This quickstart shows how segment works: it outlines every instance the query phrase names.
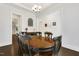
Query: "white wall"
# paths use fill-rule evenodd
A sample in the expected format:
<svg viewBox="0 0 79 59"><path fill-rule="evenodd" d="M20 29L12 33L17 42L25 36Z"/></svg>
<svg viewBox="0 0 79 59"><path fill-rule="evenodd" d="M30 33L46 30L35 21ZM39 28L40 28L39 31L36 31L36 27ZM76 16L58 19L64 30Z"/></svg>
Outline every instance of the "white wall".
<svg viewBox="0 0 79 59"><path fill-rule="evenodd" d="M41 12L39 18L40 20L38 22L40 21L40 22L42 23L42 26L40 25L42 28L41 31L45 30L52 31L53 34L53 31L55 36L57 36L60 35L62 33L62 46L73 50L72 50L79 51L79 28L78 25L79 25L79 4L58 4L54 6L49 7L49 8ZM47 28L46 30L43 26L45 24L43 22L48 22L49 23L49 19L50 21L56 21L57 22L57 26L56 27L51 27L49 26L49 29ZM43 22L41 22L42 20ZM50 30L50 29L52 29Z"/></svg>
<svg viewBox="0 0 79 59"><path fill-rule="evenodd" d="M7 45L12 43L11 36L11 21L10 12L10 8L8 8L8 7L1 4L0 5L0 46L2 46Z"/></svg>
<svg viewBox="0 0 79 59"><path fill-rule="evenodd" d="M36 19L34 13L30 12L29 10L23 9L14 5L12 5L10 6L11 10L11 13L13 13L21 16L21 21L20 21L22 29L21 27L21 31L25 31L25 28L28 28L28 31L35 31L36 25ZM33 20L33 27L28 27L28 18L32 18Z"/></svg>
<svg viewBox="0 0 79 59"><path fill-rule="evenodd" d="M36 24L35 17L32 12L29 11L16 6L9 4L0 4L0 46L4 46L7 45L12 44L12 14L14 13L18 15L21 15L22 20L21 18L21 26L22 24L21 28L22 26L21 31L25 31L25 28L28 27L27 24L27 20L29 17L33 18L34 22L34 27L32 28L33 27L29 28L31 27L27 28L30 30L28 31L34 31L35 27L36 29Z"/></svg>
<svg viewBox="0 0 79 59"><path fill-rule="evenodd" d="M79 51L79 4L63 4L62 7L63 7L62 20L62 35L63 33L62 44L63 46L69 48L73 50Z"/></svg>
<svg viewBox="0 0 79 59"><path fill-rule="evenodd" d="M54 37L57 36L61 35L61 20L60 15L61 17L60 13L61 15L61 7L57 7L60 5L56 5L55 7L51 5L50 7L45 10L44 9L41 13L40 11L40 14L38 22L40 22L38 27L41 27L40 28L40 29L39 32L41 30L44 34L45 31L52 32ZM56 22L56 26L51 25L53 24L51 23ZM44 24L47 23L47 27L44 27ZM39 28L38 28L38 29L39 29Z"/></svg>

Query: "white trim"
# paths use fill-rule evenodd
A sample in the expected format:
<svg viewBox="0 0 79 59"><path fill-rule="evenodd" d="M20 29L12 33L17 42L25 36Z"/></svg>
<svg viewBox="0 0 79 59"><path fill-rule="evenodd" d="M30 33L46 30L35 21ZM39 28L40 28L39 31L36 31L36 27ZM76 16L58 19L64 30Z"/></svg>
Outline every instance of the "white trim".
<svg viewBox="0 0 79 59"><path fill-rule="evenodd" d="M65 44L61 46L64 47L75 51L79 52L79 47L73 46L68 44Z"/></svg>
<svg viewBox="0 0 79 59"><path fill-rule="evenodd" d="M33 10L29 10L31 9L19 3L14 3L14 5L16 5L27 10L31 11Z"/></svg>
<svg viewBox="0 0 79 59"><path fill-rule="evenodd" d="M11 43L4 45L0 45L0 47L6 46L9 45L13 45Z"/></svg>

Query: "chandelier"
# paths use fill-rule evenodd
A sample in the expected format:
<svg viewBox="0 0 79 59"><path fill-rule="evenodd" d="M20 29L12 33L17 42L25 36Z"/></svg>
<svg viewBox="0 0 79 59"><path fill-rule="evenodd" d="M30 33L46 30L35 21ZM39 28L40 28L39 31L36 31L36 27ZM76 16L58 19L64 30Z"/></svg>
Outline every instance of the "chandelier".
<svg viewBox="0 0 79 59"><path fill-rule="evenodd" d="M38 5L34 5L32 8L33 11L35 12L39 12L40 11L42 7Z"/></svg>

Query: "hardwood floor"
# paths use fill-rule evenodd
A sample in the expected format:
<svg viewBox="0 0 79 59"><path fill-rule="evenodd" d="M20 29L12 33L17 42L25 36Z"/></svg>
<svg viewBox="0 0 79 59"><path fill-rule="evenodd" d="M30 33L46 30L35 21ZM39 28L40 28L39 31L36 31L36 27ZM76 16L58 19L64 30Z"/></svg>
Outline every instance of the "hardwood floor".
<svg viewBox="0 0 79 59"><path fill-rule="evenodd" d="M63 48L61 48L59 53L61 53L58 55L65 56L79 56L79 52L75 51L62 47Z"/></svg>
<svg viewBox="0 0 79 59"><path fill-rule="evenodd" d="M79 56L79 52L74 51L63 47L62 46L59 52L58 56ZM6 45L8 46L0 47L0 56L12 56L13 55L11 49L12 49L12 45ZM15 53L15 55L16 55L16 54Z"/></svg>
<svg viewBox="0 0 79 59"><path fill-rule="evenodd" d="M8 45L6 46L0 47L0 56L11 56L12 55L11 48L12 50L12 45Z"/></svg>

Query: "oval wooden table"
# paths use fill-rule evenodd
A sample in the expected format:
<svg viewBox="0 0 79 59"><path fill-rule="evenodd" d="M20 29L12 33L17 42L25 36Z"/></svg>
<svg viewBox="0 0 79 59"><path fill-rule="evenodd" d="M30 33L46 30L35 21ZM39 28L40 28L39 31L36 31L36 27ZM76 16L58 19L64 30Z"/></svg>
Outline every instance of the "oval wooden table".
<svg viewBox="0 0 79 59"><path fill-rule="evenodd" d="M37 48L48 48L54 46L54 44L55 44L53 40L49 39L51 40L46 40L46 38L45 37L33 36L31 37L33 38L29 40L25 40L24 44L26 44L32 47Z"/></svg>
<svg viewBox="0 0 79 59"><path fill-rule="evenodd" d="M32 48L36 48L39 49L39 52L43 52L46 51L44 52L48 51L51 51L53 47L55 46L55 42L52 40L46 40L46 38L45 37L33 36L32 35L32 39L28 40L26 40L25 39L24 44L26 44L32 47ZM51 53L53 52L49 52ZM42 54L43 54L44 53L42 53ZM45 53L45 54L46 54L47 53Z"/></svg>

